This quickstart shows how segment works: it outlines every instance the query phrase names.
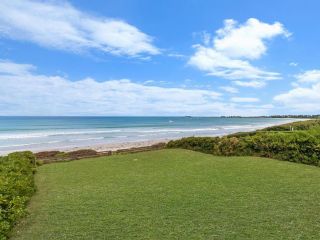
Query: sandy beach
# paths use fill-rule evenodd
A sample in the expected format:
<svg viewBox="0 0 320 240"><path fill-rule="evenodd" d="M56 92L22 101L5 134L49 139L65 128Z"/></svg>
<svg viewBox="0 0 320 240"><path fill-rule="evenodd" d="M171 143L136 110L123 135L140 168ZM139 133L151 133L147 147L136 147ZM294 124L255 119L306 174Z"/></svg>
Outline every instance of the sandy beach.
<svg viewBox="0 0 320 240"><path fill-rule="evenodd" d="M180 138L181 137L177 137L168 139L170 138L152 140L140 141L122 142L112 143L100 144L92 145L77 147L68 148L52 149L46 149L46 151L51 150L56 150L68 152L77 151L75 150L89 149L94 150L98 152L104 152L111 151L124 150L134 148L139 148L146 147L161 143L167 143L171 140L175 140ZM246 132L248 132L257 130L265 128L267 126L262 126L264 127L257 127L254 129L249 129L251 130ZM231 133L227 133L223 134L218 134L211 137L224 136L228 135ZM303 119L297 119L300 121ZM276 126L274 125L269 125L272 126ZM238 131L233 131L236 132Z"/></svg>
<svg viewBox="0 0 320 240"><path fill-rule="evenodd" d="M105 144L91 145L93 146L88 145L87 147L79 147L63 149L63 151L68 152L84 149L91 149L96 151L99 152L113 151L129 149L133 148L137 148L146 147L161 143L166 143L173 139L164 139L162 140L151 140L145 141L131 142L115 143Z"/></svg>

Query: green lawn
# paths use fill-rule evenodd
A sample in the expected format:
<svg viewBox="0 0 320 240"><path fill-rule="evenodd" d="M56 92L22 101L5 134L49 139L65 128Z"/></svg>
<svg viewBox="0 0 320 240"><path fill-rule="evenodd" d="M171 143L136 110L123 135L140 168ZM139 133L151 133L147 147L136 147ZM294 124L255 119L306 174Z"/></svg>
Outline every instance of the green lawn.
<svg viewBox="0 0 320 240"><path fill-rule="evenodd" d="M83 160L45 165L39 168L35 178L38 189L29 206L30 215L15 228L12 239L131 239L240 239L320 239L320 168L316 167L268 159L249 157L217 157L192 151L173 149Z"/></svg>

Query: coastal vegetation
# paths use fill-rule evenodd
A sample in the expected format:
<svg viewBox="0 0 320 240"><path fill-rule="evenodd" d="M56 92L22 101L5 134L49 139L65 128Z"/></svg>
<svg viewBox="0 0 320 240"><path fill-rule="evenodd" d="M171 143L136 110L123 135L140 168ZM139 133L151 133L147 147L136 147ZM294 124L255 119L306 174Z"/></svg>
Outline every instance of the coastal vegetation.
<svg viewBox="0 0 320 240"><path fill-rule="evenodd" d="M140 152L155 150L157 150L165 148L166 144L164 143L159 143L148 146L138 147L127 148L125 149L120 149L112 151L105 151L99 152L92 149L84 149L66 152L58 151L46 151L35 153L35 157L36 157L38 163L44 164L49 163L65 161L69 161L76 160L93 157L107 156L120 154L124 154Z"/></svg>
<svg viewBox="0 0 320 240"><path fill-rule="evenodd" d="M5 157L0 157L0 239L6 239L10 229L11 229L18 219L25 215L26 211L26 205L31 197L35 190L34 178L35 166L35 159L34 155L30 152L21 152L19 153L12 153Z"/></svg>
<svg viewBox="0 0 320 240"><path fill-rule="evenodd" d="M29 205L30 214L19 223L12 233L12 239L60 239L221 239L320 239L319 213L320 207L319 198L320 168L312 166L256 157L224 157L181 149L165 149L161 150L129 154L121 154L81 160L42 165L35 176L38 190Z"/></svg>
<svg viewBox="0 0 320 240"><path fill-rule="evenodd" d="M285 239L316 239L320 237L317 213L320 209L319 197L320 171L320 160L320 120L316 119L275 126L252 132L237 133L221 137L190 137L142 148L135 148L110 152L97 152L89 149L70 152L53 151L36 153L27 152L13 153L0 158L0 239L6 239L9 235L13 239L142 239L173 239L241 239L245 238L258 239L280 238ZM27 204L35 191L36 184L38 191L28 206L29 215L23 218L27 212ZM35 176L36 164L60 162L59 164L45 164L38 168ZM290 162L302 163L314 166L307 166ZM9 233L14 225L14 231ZM83 161L70 161L79 159ZM284 160L288 162L274 160Z"/></svg>
<svg viewBox="0 0 320 240"><path fill-rule="evenodd" d="M308 120L271 127L253 132L243 133L238 133L221 137L190 137L172 141L167 144L167 148L182 148L211 154L221 156L256 156L273 158L288 161L307 164L311 165L320 166L320 120Z"/></svg>

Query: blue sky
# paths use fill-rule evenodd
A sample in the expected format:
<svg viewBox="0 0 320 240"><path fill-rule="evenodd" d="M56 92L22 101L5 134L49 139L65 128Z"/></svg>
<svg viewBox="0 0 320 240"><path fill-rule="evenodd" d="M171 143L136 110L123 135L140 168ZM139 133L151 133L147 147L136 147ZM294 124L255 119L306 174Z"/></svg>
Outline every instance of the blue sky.
<svg viewBox="0 0 320 240"><path fill-rule="evenodd" d="M172 0L153 1L143 0L119 0L97 1L74 0L65 1L1 0L0 8L0 115L194 115L205 116L238 115L301 114L317 114L320 110L320 37L318 26L320 19L318 12L320 5L319 1L264 1L242 0L238 1Z"/></svg>

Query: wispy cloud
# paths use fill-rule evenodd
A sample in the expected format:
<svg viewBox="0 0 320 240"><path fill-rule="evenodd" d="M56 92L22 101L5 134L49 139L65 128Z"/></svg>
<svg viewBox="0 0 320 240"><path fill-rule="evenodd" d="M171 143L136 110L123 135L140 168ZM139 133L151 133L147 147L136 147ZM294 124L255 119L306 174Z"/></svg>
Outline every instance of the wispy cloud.
<svg viewBox="0 0 320 240"><path fill-rule="evenodd" d="M289 66L296 67L298 66L298 63L294 62L290 62L289 65Z"/></svg>
<svg viewBox="0 0 320 240"><path fill-rule="evenodd" d="M37 74L34 66L26 64L19 64L8 61L0 61L0 82L1 86L0 91L0 115L203 115L210 116L239 114L240 115L258 115L265 114L270 110L257 106L240 106L235 102L226 102L222 100L222 96L219 92L208 90L173 88L168 88L151 85L140 84L127 79L111 80L99 82L92 78L88 78L77 81L71 81L65 77L57 76L49 76Z"/></svg>
<svg viewBox="0 0 320 240"><path fill-rule="evenodd" d="M295 76L297 80L298 83L320 83L320 70L314 69L316 70L312 70L306 71L300 74L298 74Z"/></svg>
<svg viewBox="0 0 320 240"><path fill-rule="evenodd" d="M238 89L230 86L223 86L219 88L229 93L237 93L240 91Z"/></svg>
<svg viewBox="0 0 320 240"><path fill-rule="evenodd" d="M159 49L153 45L153 39L136 27L120 20L102 17L97 17L79 10L65 1L54 1L18 0L0 0L0 37L32 42L45 47L64 50L77 53L94 50L105 52L117 55L136 56L143 54L155 55L160 53Z"/></svg>
<svg viewBox="0 0 320 240"><path fill-rule="evenodd" d="M204 40L204 45L200 44L194 45L196 52L189 60L189 64L205 72L209 75L220 77L233 80L246 79L263 82L261 81L280 79L281 77L279 73L275 72L266 71L252 65L251 61L260 58L266 53L267 49L266 41L277 36L281 36L289 37L290 33L285 29L281 23L277 22L270 24L259 21L258 19L250 18L243 24L239 24L235 21L231 19L225 20L224 27L216 31L215 37L210 37L206 32Z"/></svg>
<svg viewBox="0 0 320 240"><path fill-rule="evenodd" d="M0 75L22 75L20 76L29 74L32 70L35 70L35 68L33 65L29 64L18 64L8 61L4 60L0 60Z"/></svg>
<svg viewBox="0 0 320 240"><path fill-rule="evenodd" d="M182 54L176 53L169 53L167 56L175 58L182 59L186 58L188 57Z"/></svg>
<svg viewBox="0 0 320 240"><path fill-rule="evenodd" d="M309 70L295 76L297 81L293 83L294 88L286 92L278 95L274 97L275 101L283 105L289 109L289 111L295 111L301 113L312 113L320 111L320 70Z"/></svg>
<svg viewBox="0 0 320 240"><path fill-rule="evenodd" d="M244 103L252 103L261 101L257 98L241 97L235 97L231 98L232 103L233 102Z"/></svg>
<svg viewBox="0 0 320 240"><path fill-rule="evenodd" d="M266 86L266 85L265 81L233 81L234 84L241 87L246 87L257 88L261 88L265 86Z"/></svg>

